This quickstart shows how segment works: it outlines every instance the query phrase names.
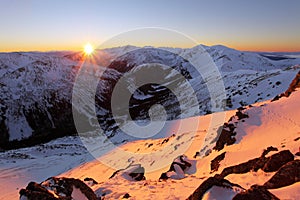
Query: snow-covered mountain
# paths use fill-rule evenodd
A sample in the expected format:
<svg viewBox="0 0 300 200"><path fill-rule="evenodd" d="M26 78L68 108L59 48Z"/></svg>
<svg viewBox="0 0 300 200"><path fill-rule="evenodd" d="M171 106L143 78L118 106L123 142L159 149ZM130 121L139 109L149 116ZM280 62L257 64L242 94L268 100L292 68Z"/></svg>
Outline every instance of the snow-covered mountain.
<svg viewBox="0 0 300 200"><path fill-rule="evenodd" d="M149 84L139 88L135 91L130 100L130 113L132 118L143 120L149 117L148 110L153 104L162 104L167 111L167 120L176 119L205 114L226 109L231 109L272 98L286 89L290 80L297 72L300 62L300 58L274 59L258 53L242 52L222 46L208 46L200 45L190 49L168 48L141 48L129 46L100 50L96 52L93 59L85 60L84 54L76 52L54 52L44 53L34 52L0 53L0 89L1 93L0 102L0 148L11 148L31 145L66 135L77 134L74 124L72 114L72 95L74 83L76 76L84 64L88 62L93 62L93 68L85 75L87 80L91 77L98 77L99 81L97 92L95 96L97 116L97 120L109 136L115 135L112 131L118 124L112 116L110 102L114 84L128 71L146 69L145 63L155 63L161 66L168 66L184 77L184 81L173 75L165 78L161 84ZM203 74L195 69L195 65L203 66L200 58L208 54L217 66L217 71L213 69L204 69ZM185 88L190 84L197 99L196 103L180 106L178 102L190 102L191 92ZM215 87L213 95L207 83L216 83L215 77L224 84L224 89ZM168 88L174 87L180 96L173 95ZM126 80L128 84L135 84L138 79L134 78ZM75 112L83 112L75 108ZM127 104L120 104L121 108Z"/></svg>
<svg viewBox="0 0 300 200"><path fill-rule="evenodd" d="M96 159L91 157L82 145L78 137L67 137L58 139L45 144L27 148L5 151L0 154L1 158L0 180L6 187L0 187L1 197L5 199L15 199L19 196L18 189L22 199L34 199L37 195L54 199L58 198L91 199L150 199L244 199L298 199L300 195L299 191L300 137L300 117L299 103L300 93L299 88L300 79L298 74L288 87L286 92L274 99L257 103L234 110L177 120L168 121L169 128L165 135L155 139L149 139L127 142L117 148L134 153L129 156L125 154L119 154L116 149ZM182 154L181 147L188 144L183 160L189 163L187 169L180 171L177 157ZM226 124L213 124L214 116L224 116ZM174 136L173 128L179 123L186 124L185 129L177 132ZM205 140L207 136L217 134L216 140L212 142ZM143 172L146 178L136 179L132 178ZM163 172L168 172L166 179L159 180ZM86 138L87 143L95 143L96 139ZM200 125L195 129L193 125L197 120ZM25 188L29 181L36 181L31 183ZM143 170L134 172L138 168ZM91 188L95 194L91 194ZM47 179L51 176L57 177ZM160 150L164 154L159 154Z"/></svg>

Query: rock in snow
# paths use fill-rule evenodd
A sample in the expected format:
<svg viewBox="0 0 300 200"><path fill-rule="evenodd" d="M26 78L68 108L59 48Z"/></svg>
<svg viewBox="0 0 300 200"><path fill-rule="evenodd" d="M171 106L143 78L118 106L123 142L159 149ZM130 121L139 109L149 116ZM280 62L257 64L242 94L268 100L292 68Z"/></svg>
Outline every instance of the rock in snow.
<svg viewBox="0 0 300 200"><path fill-rule="evenodd" d="M60 200L58 199L66 200L70 200L72 199L77 200L81 200L85 199L90 200L96 200L98 199L92 189L85 184L85 183L78 179L68 178L60 178L52 177L39 184L34 182L30 182L26 188L20 190L20 196L29 200Z"/></svg>
<svg viewBox="0 0 300 200"><path fill-rule="evenodd" d="M267 190L265 187L256 185L252 185L251 188L234 196L232 200L253 200L257 199L264 200L279 200L279 198L278 198Z"/></svg>
<svg viewBox="0 0 300 200"><path fill-rule="evenodd" d="M283 187L294 184L295 183L300 181L300 160L293 160L295 161L291 161L282 166L272 177L272 178L265 183L264 186L269 189L274 189Z"/></svg>

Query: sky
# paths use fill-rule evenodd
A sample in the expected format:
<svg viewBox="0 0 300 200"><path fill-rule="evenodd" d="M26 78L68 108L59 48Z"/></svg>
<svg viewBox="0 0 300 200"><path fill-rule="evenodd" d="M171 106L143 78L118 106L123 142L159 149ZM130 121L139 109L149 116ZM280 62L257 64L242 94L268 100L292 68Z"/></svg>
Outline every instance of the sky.
<svg viewBox="0 0 300 200"><path fill-rule="evenodd" d="M64 50L80 50L88 41L94 46L98 46L115 37L125 32L150 27L164 29L183 34L188 37L193 38L196 44L212 45L221 44L240 50L259 51L300 51L300 27L299 23L300 15L300 0L294 0L218 0L0 0L0 52L17 51L41 51ZM156 37L156 41L152 44L147 43L152 34L138 35L139 40L135 41L135 34L124 34L127 36L122 38L122 45L126 43L139 46L150 45L158 46L189 47L194 46L191 43L174 39L174 43L164 43L164 38Z"/></svg>

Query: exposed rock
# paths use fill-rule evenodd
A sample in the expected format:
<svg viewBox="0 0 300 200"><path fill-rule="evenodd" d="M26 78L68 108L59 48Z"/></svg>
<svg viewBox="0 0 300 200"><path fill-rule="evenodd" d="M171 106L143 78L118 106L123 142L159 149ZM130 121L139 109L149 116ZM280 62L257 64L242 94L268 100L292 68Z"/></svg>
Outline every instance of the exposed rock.
<svg viewBox="0 0 300 200"><path fill-rule="evenodd" d="M131 197L129 193L125 193L127 194L124 194L123 198L127 199Z"/></svg>
<svg viewBox="0 0 300 200"><path fill-rule="evenodd" d="M200 152L196 152L194 156L192 157L195 158L198 156L200 156Z"/></svg>
<svg viewBox="0 0 300 200"><path fill-rule="evenodd" d="M165 180L169 178L177 179L181 179L185 177L185 174L188 169L192 166L191 161L185 155L181 155L176 158L175 158L170 167L168 171L161 174L159 180Z"/></svg>
<svg viewBox="0 0 300 200"><path fill-rule="evenodd" d="M86 177L84 180L85 183L86 181L87 185L92 186L97 184L99 183L92 178Z"/></svg>
<svg viewBox="0 0 300 200"><path fill-rule="evenodd" d="M239 174L246 173L252 171L259 171L257 170L263 167L266 160L266 158L262 157L264 158L258 158L252 159L248 161L247 162L232 166L228 167L224 169L223 170L220 175L221 177L225 177L230 174Z"/></svg>
<svg viewBox="0 0 300 200"><path fill-rule="evenodd" d="M263 157L267 155L269 152L274 151L278 151L278 148L271 146L270 147L266 147L268 148L264 150L261 156Z"/></svg>
<svg viewBox="0 0 300 200"><path fill-rule="evenodd" d="M233 166L228 167L224 169L223 170L220 175L222 176L220 177L225 177L230 174L237 174L246 173L252 171L257 171L261 169L266 172L272 172L276 171L282 166L290 161L294 159L294 157L292 153L288 150L284 150L271 156L266 158L267 157L262 156L258 158L255 158L243 163Z"/></svg>
<svg viewBox="0 0 300 200"><path fill-rule="evenodd" d="M233 196L233 200L279 200L279 198L278 198L267 190L265 187L256 185L252 185L251 188L245 191L238 194L234 197Z"/></svg>
<svg viewBox="0 0 300 200"><path fill-rule="evenodd" d="M214 186L224 187L227 188L232 189L233 187L237 187L241 189L245 189L243 188L237 184L232 183L229 181L220 177L221 176L213 176L215 177L211 177L204 181L188 198L188 200L197 200L202 199L203 195L211 188Z"/></svg>
<svg viewBox="0 0 300 200"><path fill-rule="evenodd" d="M299 88L300 86L300 70L289 86L289 88L283 93L274 97L272 100L272 101L276 101L283 97L288 97L290 96L292 92L296 90L296 88Z"/></svg>
<svg viewBox="0 0 300 200"><path fill-rule="evenodd" d="M249 118L248 114L241 112L241 110L238 110L236 113L237 118L238 116L238 120L244 119L245 118Z"/></svg>
<svg viewBox="0 0 300 200"><path fill-rule="evenodd" d="M136 169L128 174L130 177L136 181L146 180L144 179L146 179L144 175L145 174L145 170L144 167L139 167L141 168Z"/></svg>
<svg viewBox="0 0 300 200"><path fill-rule="evenodd" d="M30 182L26 188L27 189L21 189L20 192L20 196L25 196L29 200L59 200L71 200L72 196L73 188L77 188L85 195L87 199L92 200L97 200L97 198L95 194L91 188L87 186L84 182L78 179L70 178L66 178L62 177L62 178L51 177L45 181L40 184L34 182Z"/></svg>
<svg viewBox="0 0 300 200"><path fill-rule="evenodd" d="M268 158L268 159L264 165L262 169L263 171L268 172L272 172L276 171L282 166L290 161L294 160L294 157L292 153L288 150L284 150L280 152L273 155L269 157Z"/></svg>
<svg viewBox="0 0 300 200"><path fill-rule="evenodd" d="M131 164L124 169L120 169L114 172L110 177L110 179L118 175L120 175L124 177L125 179L137 181L145 180L147 178L143 175L145 174L145 169L139 164Z"/></svg>
<svg viewBox="0 0 300 200"><path fill-rule="evenodd" d="M274 189L290 185L296 182L299 182L300 180L300 160L294 160L289 162L283 166L275 173L271 179L264 184L265 187L269 189Z"/></svg>
<svg viewBox="0 0 300 200"><path fill-rule="evenodd" d="M225 145L230 145L234 144L236 140L233 136L237 135L236 134L234 131L235 128L233 124L224 123L223 128L219 137L216 143L216 146L212 149L219 151L223 149Z"/></svg>
<svg viewBox="0 0 300 200"><path fill-rule="evenodd" d="M32 200L56 200L59 198L54 197L54 195L48 192L47 193L38 191L34 191L25 189L21 189L19 192L20 196L20 199L24 197L26 197L23 199Z"/></svg>
<svg viewBox="0 0 300 200"><path fill-rule="evenodd" d="M225 158L225 156L226 152L223 153L219 155L211 161L211 172L213 172L217 171L220 165L219 163Z"/></svg>

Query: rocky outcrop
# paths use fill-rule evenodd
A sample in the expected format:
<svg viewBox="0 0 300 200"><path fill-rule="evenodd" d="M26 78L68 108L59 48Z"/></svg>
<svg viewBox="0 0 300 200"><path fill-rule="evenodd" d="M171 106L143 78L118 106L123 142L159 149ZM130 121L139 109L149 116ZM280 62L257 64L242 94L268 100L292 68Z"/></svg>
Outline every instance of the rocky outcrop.
<svg viewBox="0 0 300 200"><path fill-rule="evenodd" d="M59 198L57 198L51 193L46 189L39 184L38 184L34 182L30 182L26 188L27 189L22 189L19 191L20 197L25 197L29 200L56 200ZM65 199L67 199L66 197Z"/></svg>
<svg viewBox="0 0 300 200"><path fill-rule="evenodd" d="M192 161L185 156L185 155L181 155L179 156L173 160L169 169L167 172L162 173L159 179L161 182L161 180L165 180L170 178L177 179L183 179L188 170L192 167Z"/></svg>
<svg viewBox="0 0 300 200"><path fill-rule="evenodd" d="M233 197L233 200L279 200L279 198L278 198L267 190L265 187L256 185L252 185L251 188L245 191L240 193Z"/></svg>
<svg viewBox="0 0 300 200"><path fill-rule="evenodd" d="M283 97L289 97L291 94L293 92L297 89L295 88L299 88L300 86L300 71L299 71L295 78L293 80L290 84L288 89L283 93L279 95L278 95L272 99L272 101L276 101Z"/></svg>
<svg viewBox="0 0 300 200"><path fill-rule="evenodd" d="M84 180L85 183L89 186L93 186L97 184L98 184L98 182L92 178L86 177Z"/></svg>
<svg viewBox="0 0 300 200"><path fill-rule="evenodd" d="M215 177L211 177L204 181L187 199L190 200L197 200L202 199L203 195L211 188L214 186L217 186L231 189L234 187L239 187L237 188L243 189L242 187L236 184L232 183L229 181L220 177L221 176L213 176Z"/></svg>
<svg viewBox="0 0 300 200"><path fill-rule="evenodd" d="M110 179L116 176L121 176L126 179L132 181L137 181L146 180L146 177L144 176L145 172L144 166L143 168L140 164L132 164L130 165L124 169L120 169L114 172L110 177Z"/></svg>
<svg viewBox="0 0 300 200"><path fill-rule="evenodd" d="M212 149L219 151L223 149L225 145L230 145L234 144L236 140L234 136L236 135L236 132L234 131L236 127L232 124L224 123L223 127L221 127L221 132L216 143L216 146Z"/></svg>
<svg viewBox="0 0 300 200"><path fill-rule="evenodd" d="M223 153L219 155L211 161L211 173L217 171L220 165L219 163L225 158L225 156L226 152Z"/></svg>
<svg viewBox="0 0 300 200"><path fill-rule="evenodd" d="M238 108L238 110L235 115L237 116L238 120L243 120L241 119L249 118L248 114L242 112L243 109L244 111L244 108L242 107L240 108Z"/></svg>
<svg viewBox="0 0 300 200"><path fill-rule="evenodd" d="M276 171L283 165L289 162L290 161L294 160L294 156L289 150L285 150L278 153L271 155L273 156L268 157L263 167L262 168L263 171L268 172L272 172Z"/></svg>
<svg viewBox="0 0 300 200"><path fill-rule="evenodd" d="M81 191L82 194L89 200L97 200L97 198L95 194L91 188L87 186L84 182L78 179L70 178L65 178L63 177L61 178L52 177L39 184L34 182L30 182L26 188L27 189L21 189L19 193L20 193L20 197L27 197L28 200L69 200L73 199L72 195L74 188L76 188Z"/></svg>
<svg viewBox="0 0 300 200"><path fill-rule="evenodd" d="M225 177L230 174L237 174L246 173L252 171L257 171L261 169L266 172L272 172L276 171L282 166L290 161L294 160L294 156L289 150L285 150L268 157L260 156L262 157L252 159L244 163L243 163L233 166L228 167L224 169L223 170L220 175L222 176L220 177Z"/></svg>
<svg viewBox="0 0 300 200"><path fill-rule="evenodd" d="M266 147L268 148L264 150L261 156L263 157L267 155L269 152L274 151L278 151L278 148L272 146L268 146L270 147Z"/></svg>
<svg viewBox="0 0 300 200"><path fill-rule="evenodd" d="M287 186L295 183L300 181L300 160L293 160L295 161L291 161L281 167L272 177L272 178L265 183L264 186L269 189L274 189Z"/></svg>
<svg viewBox="0 0 300 200"><path fill-rule="evenodd" d="M239 107L237 110L237 112L231 117L227 123L224 123L224 125L220 127L218 131L217 131L219 136L216 143L215 147L213 149L217 151L219 151L223 149L226 144L228 146L234 144L236 141L235 135L237 134L235 131L236 127L234 123L236 123L241 120L242 121L244 121L245 118L249 118L248 114L243 110L246 110L247 109L243 107Z"/></svg>

